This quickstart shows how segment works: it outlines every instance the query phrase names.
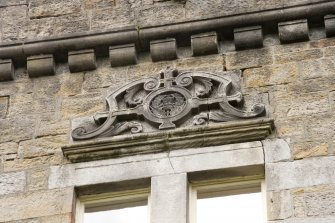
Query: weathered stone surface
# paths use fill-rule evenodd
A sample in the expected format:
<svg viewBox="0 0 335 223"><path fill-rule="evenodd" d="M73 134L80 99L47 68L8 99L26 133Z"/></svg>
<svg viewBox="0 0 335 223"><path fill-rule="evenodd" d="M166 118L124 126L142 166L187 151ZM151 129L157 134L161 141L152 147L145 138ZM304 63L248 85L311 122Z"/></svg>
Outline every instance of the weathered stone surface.
<svg viewBox="0 0 335 223"><path fill-rule="evenodd" d="M9 101L9 97L0 97L0 119L4 119L6 116L8 112Z"/></svg>
<svg viewBox="0 0 335 223"><path fill-rule="evenodd" d="M62 35L82 32L87 31L90 29L89 23L89 19L86 14L81 13L73 14L61 16L53 17L48 17L36 19L32 19L28 21L28 35L29 39L44 38L54 36L58 36Z"/></svg>
<svg viewBox="0 0 335 223"><path fill-rule="evenodd" d="M17 141L19 141L32 138L33 136L34 131L35 123L34 117L25 116L23 117L16 117L5 119L0 119L0 124L1 128L0 135L0 142Z"/></svg>
<svg viewBox="0 0 335 223"><path fill-rule="evenodd" d="M151 188L150 203L151 207L150 214L150 221L153 222L169 223L173 222L178 223L183 223L187 222L188 193L187 175L185 173L181 174L177 174L153 177L151 181Z"/></svg>
<svg viewBox="0 0 335 223"><path fill-rule="evenodd" d="M24 172L16 172L12 173L8 173L0 174L0 196L3 195L11 194L15 193L19 193L24 191L26 186L26 176ZM0 215L1 217L1 213Z"/></svg>
<svg viewBox="0 0 335 223"><path fill-rule="evenodd" d="M26 39L27 25L28 18L27 17L27 13L28 9L26 5L17 5L19 6L15 6L0 8L1 19L2 33L2 41L5 42L13 41L22 40Z"/></svg>
<svg viewBox="0 0 335 223"><path fill-rule="evenodd" d="M335 174L333 170L335 166L334 157L320 157L318 158L313 158L291 162L286 162L274 163L266 164L265 174L266 176L267 190L281 190L302 187L308 187L323 184L335 184Z"/></svg>
<svg viewBox="0 0 335 223"><path fill-rule="evenodd" d="M168 4L163 4L156 6L148 6L141 8L138 12L138 14L137 19L140 26L146 26L164 24L185 20L185 9L182 4L172 2L171 4L167 3ZM160 18L158 19L152 19L154 18Z"/></svg>
<svg viewBox="0 0 335 223"><path fill-rule="evenodd" d="M191 36L191 46L193 54L193 56L199 56L218 53L218 38L216 32L213 32L209 33L205 33Z"/></svg>
<svg viewBox="0 0 335 223"><path fill-rule="evenodd" d="M288 63L290 64L280 65L268 66L264 66L260 68L254 68L246 69L243 74L245 87L249 88L250 87L255 88L264 86L268 86L284 84L292 83L292 82L296 81L298 73L297 65L294 63Z"/></svg>
<svg viewBox="0 0 335 223"><path fill-rule="evenodd" d="M73 96L81 93L84 79L84 75L83 73L79 73L68 75L70 74L66 73L62 75L57 76L59 77L60 88L58 92L57 93L58 95L66 97L67 96Z"/></svg>
<svg viewBox="0 0 335 223"><path fill-rule="evenodd" d="M289 43L303 41L309 40L309 31L308 26L307 19L305 20L299 20L286 22L282 22L278 24L279 38L281 43Z"/></svg>
<svg viewBox="0 0 335 223"><path fill-rule="evenodd" d="M128 45L114 46L109 48L109 55L112 68L113 67L121 66L132 65L137 63L137 54L135 46L135 44L126 44Z"/></svg>
<svg viewBox="0 0 335 223"><path fill-rule="evenodd" d="M335 35L335 27L334 29L335 23L335 15L328 15L324 17L325 26L327 37L330 37Z"/></svg>
<svg viewBox="0 0 335 223"><path fill-rule="evenodd" d="M40 218L40 223L60 223L58 222L65 223L72 223L73 221L73 213L66 213L68 214L55 215L49 216L45 216Z"/></svg>
<svg viewBox="0 0 335 223"><path fill-rule="evenodd" d="M255 67L267 65L272 64L273 62L272 50L270 49L262 49L258 50L249 50L237 52L229 53L226 54L226 64L227 70L240 69Z"/></svg>
<svg viewBox="0 0 335 223"><path fill-rule="evenodd" d="M125 26L133 24L134 18L133 14L130 9L130 4L126 1L120 1L118 5L116 7L108 8L97 9L92 11L91 26L91 30L97 31L108 30L114 28Z"/></svg>
<svg viewBox="0 0 335 223"><path fill-rule="evenodd" d="M81 9L81 1L79 0L58 0L51 2L50 2L46 0L31 0L29 6L29 16L32 20L34 18L53 17L75 13L79 12Z"/></svg>
<svg viewBox="0 0 335 223"><path fill-rule="evenodd" d="M14 67L13 63L11 59L9 60L1 60L0 58L0 81L9 81L14 79Z"/></svg>
<svg viewBox="0 0 335 223"><path fill-rule="evenodd" d="M172 38L173 39L155 40L150 42L150 50L152 61L155 62L165 60L172 60L177 59L177 49L176 40Z"/></svg>
<svg viewBox="0 0 335 223"><path fill-rule="evenodd" d="M64 188L62 189L48 190L32 192L22 195L18 195L9 197L5 197L0 199L0 209L1 217L3 221L10 221L30 218L47 216L50 215L55 215L64 213L68 213L72 211L73 201L73 188Z"/></svg>
<svg viewBox="0 0 335 223"><path fill-rule="evenodd" d="M84 0L84 5L86 9L92 9L101 8L105 8L114 7L116 4L116 0Z"/></svg>
<svg viewBox="0 0 335 223"><path fill-rule="evenodd" d="M18 144L14 142L10 142L6 143L1 143L0 146L0 156L3 155L13 154L17 154L18 150Z"/></svg>
<svg viewBox="0 0 335 223"><path fill-rule="evenodd" d="M293 145L293 153L294 159L302 159L307 157L320 156L327 156L329 147L327 143L323 142L304 142L300 143L297 143Z"/></svg>
<svg viewBox="0 0 335 223"><path fill-rule="evenodd" d="M283 190L279 192L268 192L267 195L267 202L268 206L267 211L268 209L268 216L267 220L278 220L290 218L293 214L293 198L292 198L290 190Z"/></svg>
<svg viewBox="0 0 335 223"><path fill-rule="evenodd" d="M36 168L38 169L33 169L28 171L27 174L27 188L29 191L36 190L40 190L47 189L48 187L48 177L49 173L47 168Z"/></svg>
<svg viewBox="0 0 335 223"><path fill-rule="evenodd" d="M335 220L335 218L333 217L324 217L318 218L311 217L307 218L291 218L286 220L280 221L269 221L272 223L333 223Z"/></svg>
<svg viewBox="0 0 335 223"><path fill-rule="evenodd" d="M93 114L97 112L100 112L104 110L104 103L103 96L99 94L95 94L91 93L93 94L88 94L78 95L64 99L62 102L61 109L61 116L64 120L65 119L76 117L85 116L83 115Z"/></svg>
<svg viewBox="0 0 335 223"><path fill-rule="evenodd" d="M319 49L309 49L311 50L307 50L299 52L283 54L279 55L275 55L274 58L275 63L280 64L287 63L295 61L312 60L318 59L322 57L323 55L322 51Z"/></svg>
<svg viewBox="0 0 335 223"><path fill-rule="evenodd" d="M264 149L265 159L265 163L270 163L279 162L290 161L292 157L291 154L291 150L288 144L289 143L282 139L272 139L274 140L269 139L267 140L262 141Z"/></svg>
<svg viewBox="0 0 335 223"><path fill-rule="evenodd" d="M195 70L199 70L212 72L216 72L223 71L225 68L225 60L223 56L221 55L210 55L208 56L201 56L194 58L195 57L178 59L176 62L176 67L180 70L190 70L188 71Z"/></svg>
<svg viewBox="0 0 335 223"><path fill-rule="evenodd" d="M250 27L238 28L234 29L234 38L235 48L238 50L246 49L251 48L258 48L263 46L263 36L262 27L260 26L254 26Z"/></svg>
<svg viewBox="0 0 335 223"><path fill-rule="evenodd" d="M93 49L90 49L88 50L72 51L68 53L68 58L69 68L72 73L83 71L93 70L96 69L97 65L96 62L96 58L95 53Z"/></svg>
<svg viewBox="0 0 335 223"><path fill-rule="evenodd" d="M43 76L54 75L55 73L55 61L53 55L40 55L38 56L31 56L27 58L27 70L30 77L38 77Z"/></svg>
<svg viewBox="0 0 335 223"><path fill-rule="evenodd" d="M288 117L293 116L309 115L314 114L318 114L327 112L331 109L330 108L328 100L328 95L317 93L302 95L299 98L295 98L290 105L287 115Z"/></svg>
<svg viewBox="0 0 335 223"><path fill-rule="evenodd" d="M0 6L3 7L14 6L21 5L25 5L29 4L27 2L27 0L10 0L12 1L4 0L0 0Z"/></svg>
<svg viewBox="0 0 335 223"><path fill-rule="evenodd" d="M44 137L36 139L20 142L19 147L19 152L23 158L32 158L36 157L52 155L56 153L60 153L61 152L60 147L64 144L65 144L67 140L67 136L53 136L49 137Z"/></svg>

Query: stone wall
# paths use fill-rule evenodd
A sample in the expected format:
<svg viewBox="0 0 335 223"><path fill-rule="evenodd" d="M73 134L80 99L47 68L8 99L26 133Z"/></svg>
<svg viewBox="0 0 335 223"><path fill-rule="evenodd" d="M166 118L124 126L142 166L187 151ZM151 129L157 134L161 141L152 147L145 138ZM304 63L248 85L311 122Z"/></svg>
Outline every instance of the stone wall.
<svg viewBox="0 0 335 223"><path fill-rule="evenodd" d="M39 38L52 37L67 34L79 33L91 31L94 32L100 32L120 27L128 26L145 27L153 25L157 25L208 18L219 16L225 16L270 9L287 7L316 2L320 2L323 0L296 0L294 1L286 0L204 0L200 1L196 0L94 0L57 0L53 1L43 0L2 0L0 3L0 14L2 15L0 21L0 42L20 41Z"/></svg>
<svg viewBox="0 0 335 223"><path fill-rule="evenodd" d="M263 141L264 148L274 149L269 155L265 150L268 217L269 222L288 223L329 223L335 221L335 174L334 170L335 134L335 38L325 38L325 35L318 35L310 41L281 45L277 39L268 39L264 48L239 51L229 50L220 54L195 57L190 57L189 49L179 49L179 59L154 63L147 59L146 55L141 55L141 63L130 66L111 68L109 58L97 58L97 70L81 72L70 73L67 63L57 63L56 75L36 78L29 78L25 69L21 67L17 68L15 81L0 82L0 222L23 223L61 223L70 222L73 217L73 205L74 189L71 183L64 183L63 188L55 188L51 176L56 168L62 169L69 161L62 155L61 146L69 144L70 121L85 116L106 110L105 97L108 92L135 79L157 75L160 70L170 66L182 70L199 70L213 72L239 69L243 71L243 80L242 91L247 101L258 101L266 104L269 117L275 120L275 130L268 140ZM135 24L140 26L155 23L169 23L212 16L286 6L314 1L215 1L211 0L201 1L191 0L187 1L129 0L84 0L58 1L35 0L28 1L22 0L0 1L0 38L4 42L54 36L61 34L85 31L99 31L125 25ZM201 8L212 12L205 15L196 12ZM227 5L233 9L224 12ZM278 143L271 143L279 140L282 144L278 147ZM160 17L159 21L151 19ZM65 173L63 178L69 180Z"/></svg>

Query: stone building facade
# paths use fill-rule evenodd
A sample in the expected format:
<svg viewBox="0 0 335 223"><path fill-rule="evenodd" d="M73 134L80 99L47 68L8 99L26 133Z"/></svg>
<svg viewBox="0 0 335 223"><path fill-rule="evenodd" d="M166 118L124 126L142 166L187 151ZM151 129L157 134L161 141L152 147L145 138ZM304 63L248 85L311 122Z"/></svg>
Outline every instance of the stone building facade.
<svg viewBox="0 0 335 223"><path fill-rule="evenodd" d="M80 223L83 209L88 208L91 200L102 201L106 195L114 197L109 202L115 202L116 194L124 193L124 200L135 194L131 201L150 197L150 223L194 223L193 195L200 191L201 185L216 185L230 191L258 188L263 192L266 202L267 222L290 223L334 223L335 217L335 2L331 0L87 0L0 0L0 222L13 223Z"/></svg>

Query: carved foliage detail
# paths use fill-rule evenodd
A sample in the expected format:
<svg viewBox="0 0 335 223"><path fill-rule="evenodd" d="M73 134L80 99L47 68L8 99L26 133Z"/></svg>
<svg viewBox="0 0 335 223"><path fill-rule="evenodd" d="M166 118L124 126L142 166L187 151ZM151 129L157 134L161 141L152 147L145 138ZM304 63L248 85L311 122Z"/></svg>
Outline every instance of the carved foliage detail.
<svg viewBox="0 0 335 223"><path fill-rule="evenodd" d="M258 104L254 105L250 110L243 107L242 94L235 88L240 83L235 83L230 75L214 74L203 72L185 72L179 73L177 70L168 68L160 73L160 78L148 78L136 81L122 87L108 96L107 101L109 108L109 112L99 113L94 116L96 124L89 126L85 126L72 130L72 136L74 140L78 140L91 139L101 137L108 137L128 133L150 132L151 131L169 129L180 127L209 124L212 122L225 122L233 120L246 119L257 117L265 114L265 110L264 105Z"/></svg>

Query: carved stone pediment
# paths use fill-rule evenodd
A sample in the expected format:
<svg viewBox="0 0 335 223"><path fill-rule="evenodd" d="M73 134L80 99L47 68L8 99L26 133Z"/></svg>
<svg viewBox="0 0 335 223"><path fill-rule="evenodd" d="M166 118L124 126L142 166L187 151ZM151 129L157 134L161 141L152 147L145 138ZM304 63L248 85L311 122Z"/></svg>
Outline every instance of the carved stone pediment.
<svg viewBox="0 0 335 223"><path fill-rule="evenodd" d="M108 112L97 113L94 117L95 123L77 128L72 131L72 137L74 141L108 137L124 134L135 134L143 132L147 133L152 132L185 127L190 128L195 128L202 125L210 125L216 122L226 122L253 118L265 115L265 107L261 104L256 104L249 108L245 108L242 95L240 91L239 80L240 72L225 72L216 74L198 71L186 72L179 72L178 70L169 68L160 72L158 77L147 78L135 81L120 88L107 96Z"/></svg>

